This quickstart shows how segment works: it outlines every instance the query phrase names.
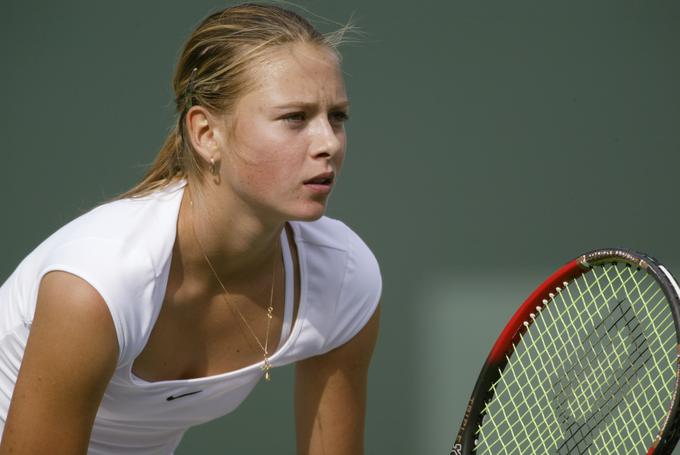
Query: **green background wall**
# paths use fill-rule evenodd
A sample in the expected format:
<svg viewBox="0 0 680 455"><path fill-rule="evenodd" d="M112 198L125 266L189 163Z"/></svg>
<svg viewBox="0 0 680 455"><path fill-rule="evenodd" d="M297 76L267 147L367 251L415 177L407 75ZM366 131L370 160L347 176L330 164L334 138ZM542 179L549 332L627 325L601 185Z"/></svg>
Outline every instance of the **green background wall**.
<svg viewBox="0 0 680 455"><path fill-rule="evenodd" d="M371 373L367 444L368 454L446 454L482 361L504 323L533 287L553 269L587 249L622 245L654 254L680 275L680 241L677 234L680 149L680 1L370 1L298 1L318 15L343 23L351 16L365 33L360 44L344 47L346 81L353 106L349 129L348 159L328 215L343 219L364 237L381 262L384 284L381 336ZM173 120L170 80L179 49L195 25L209 13L227 4L219 1L4 1L0 2L0 217L0 281L45 237L78 214L133 185L154 156ZM273 383L261 385L234 415L189 431L177 454L293 453L292 370L275 371Z"/></svg>

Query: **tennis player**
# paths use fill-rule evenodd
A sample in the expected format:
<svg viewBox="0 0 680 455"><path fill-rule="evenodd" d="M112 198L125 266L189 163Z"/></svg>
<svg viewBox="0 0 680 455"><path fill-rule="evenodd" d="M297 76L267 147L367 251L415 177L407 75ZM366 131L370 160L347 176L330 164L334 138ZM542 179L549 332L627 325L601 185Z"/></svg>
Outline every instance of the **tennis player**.
<svg viewBox="0 0 680 455"><path fill-rule="evenodd" d="M174 80L178 120L146 177L130 191L67 224L38 246L18 267L0 289L0 454L172 454L187 429L233 411L261 379L276 381L276 366L296 364L295 403L298 454L353 455L363 454L367 371L377 335L381 278L376 259L361 239L342 222L324 217L329 196L337 181L345 153L345 123L349 107L334 36L323 36L298 14L273 6L247 4L226 9L206 18L190 37L179 60Z"/></svg>

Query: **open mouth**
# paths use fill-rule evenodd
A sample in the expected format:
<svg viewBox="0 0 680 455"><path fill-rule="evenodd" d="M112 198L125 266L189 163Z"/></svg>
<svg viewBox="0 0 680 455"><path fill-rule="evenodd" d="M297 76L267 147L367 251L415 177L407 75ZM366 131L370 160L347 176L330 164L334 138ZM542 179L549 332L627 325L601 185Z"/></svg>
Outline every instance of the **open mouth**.
<svg viewBox="0 0 680 455"><path fill-rule="evenodd" d="M331 178L325 178L321 179L312 179L305 182L305 184L327 185L331 184L333 180L332 178Z"/></svg>
<svg viewBox="0 0 680 455"><path fill-rule="evenodd" d="M307 185L324 185L328 186L332 184L334 179L333 173L325 173L327 174L322 174L315 177L304 182Z"/></svg>

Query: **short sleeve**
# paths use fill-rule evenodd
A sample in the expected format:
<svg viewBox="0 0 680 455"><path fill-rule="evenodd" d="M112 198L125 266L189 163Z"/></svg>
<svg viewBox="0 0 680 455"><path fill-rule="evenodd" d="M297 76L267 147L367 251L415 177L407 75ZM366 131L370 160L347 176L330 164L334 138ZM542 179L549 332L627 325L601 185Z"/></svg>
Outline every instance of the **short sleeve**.
<svg viewBox="0 0 680 455"><path fill-rule="evenodd" d="M326 350L337 348L350 340L363 328L374 313L379 302L382 290L382 280L378 261L367 245L352 231L348 229L349 235L346 266L338 301L335 307L334 322Z"/></svg>
<svg viewBox="0 0 680 455"><path fill-rule="evenodd" d="M132 248L119 241L108 239L89 237L70 241L55 247L46 255L40 278L50 271L64 271L79 277L89 283L100 295L106 303L113 320L119 344L119 366L133 361L137 354L139 341L144 339L155 313L152 303L155 274L149 257L145 251Z"/></svg>

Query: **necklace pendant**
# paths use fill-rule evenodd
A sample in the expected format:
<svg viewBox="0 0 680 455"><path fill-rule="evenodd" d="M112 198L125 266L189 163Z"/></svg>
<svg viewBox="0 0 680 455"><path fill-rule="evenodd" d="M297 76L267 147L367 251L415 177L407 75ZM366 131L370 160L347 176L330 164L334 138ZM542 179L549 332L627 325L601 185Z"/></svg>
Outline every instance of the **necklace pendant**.
<svg viewBox="0 0 680 455"><path fill-rule="evenodd" d="M270 371L271 367L271 365L269 362L268 358L265 358L263 366L261 367L264 373L264 375L265 381L269 382L271 379Z"/></svg>

